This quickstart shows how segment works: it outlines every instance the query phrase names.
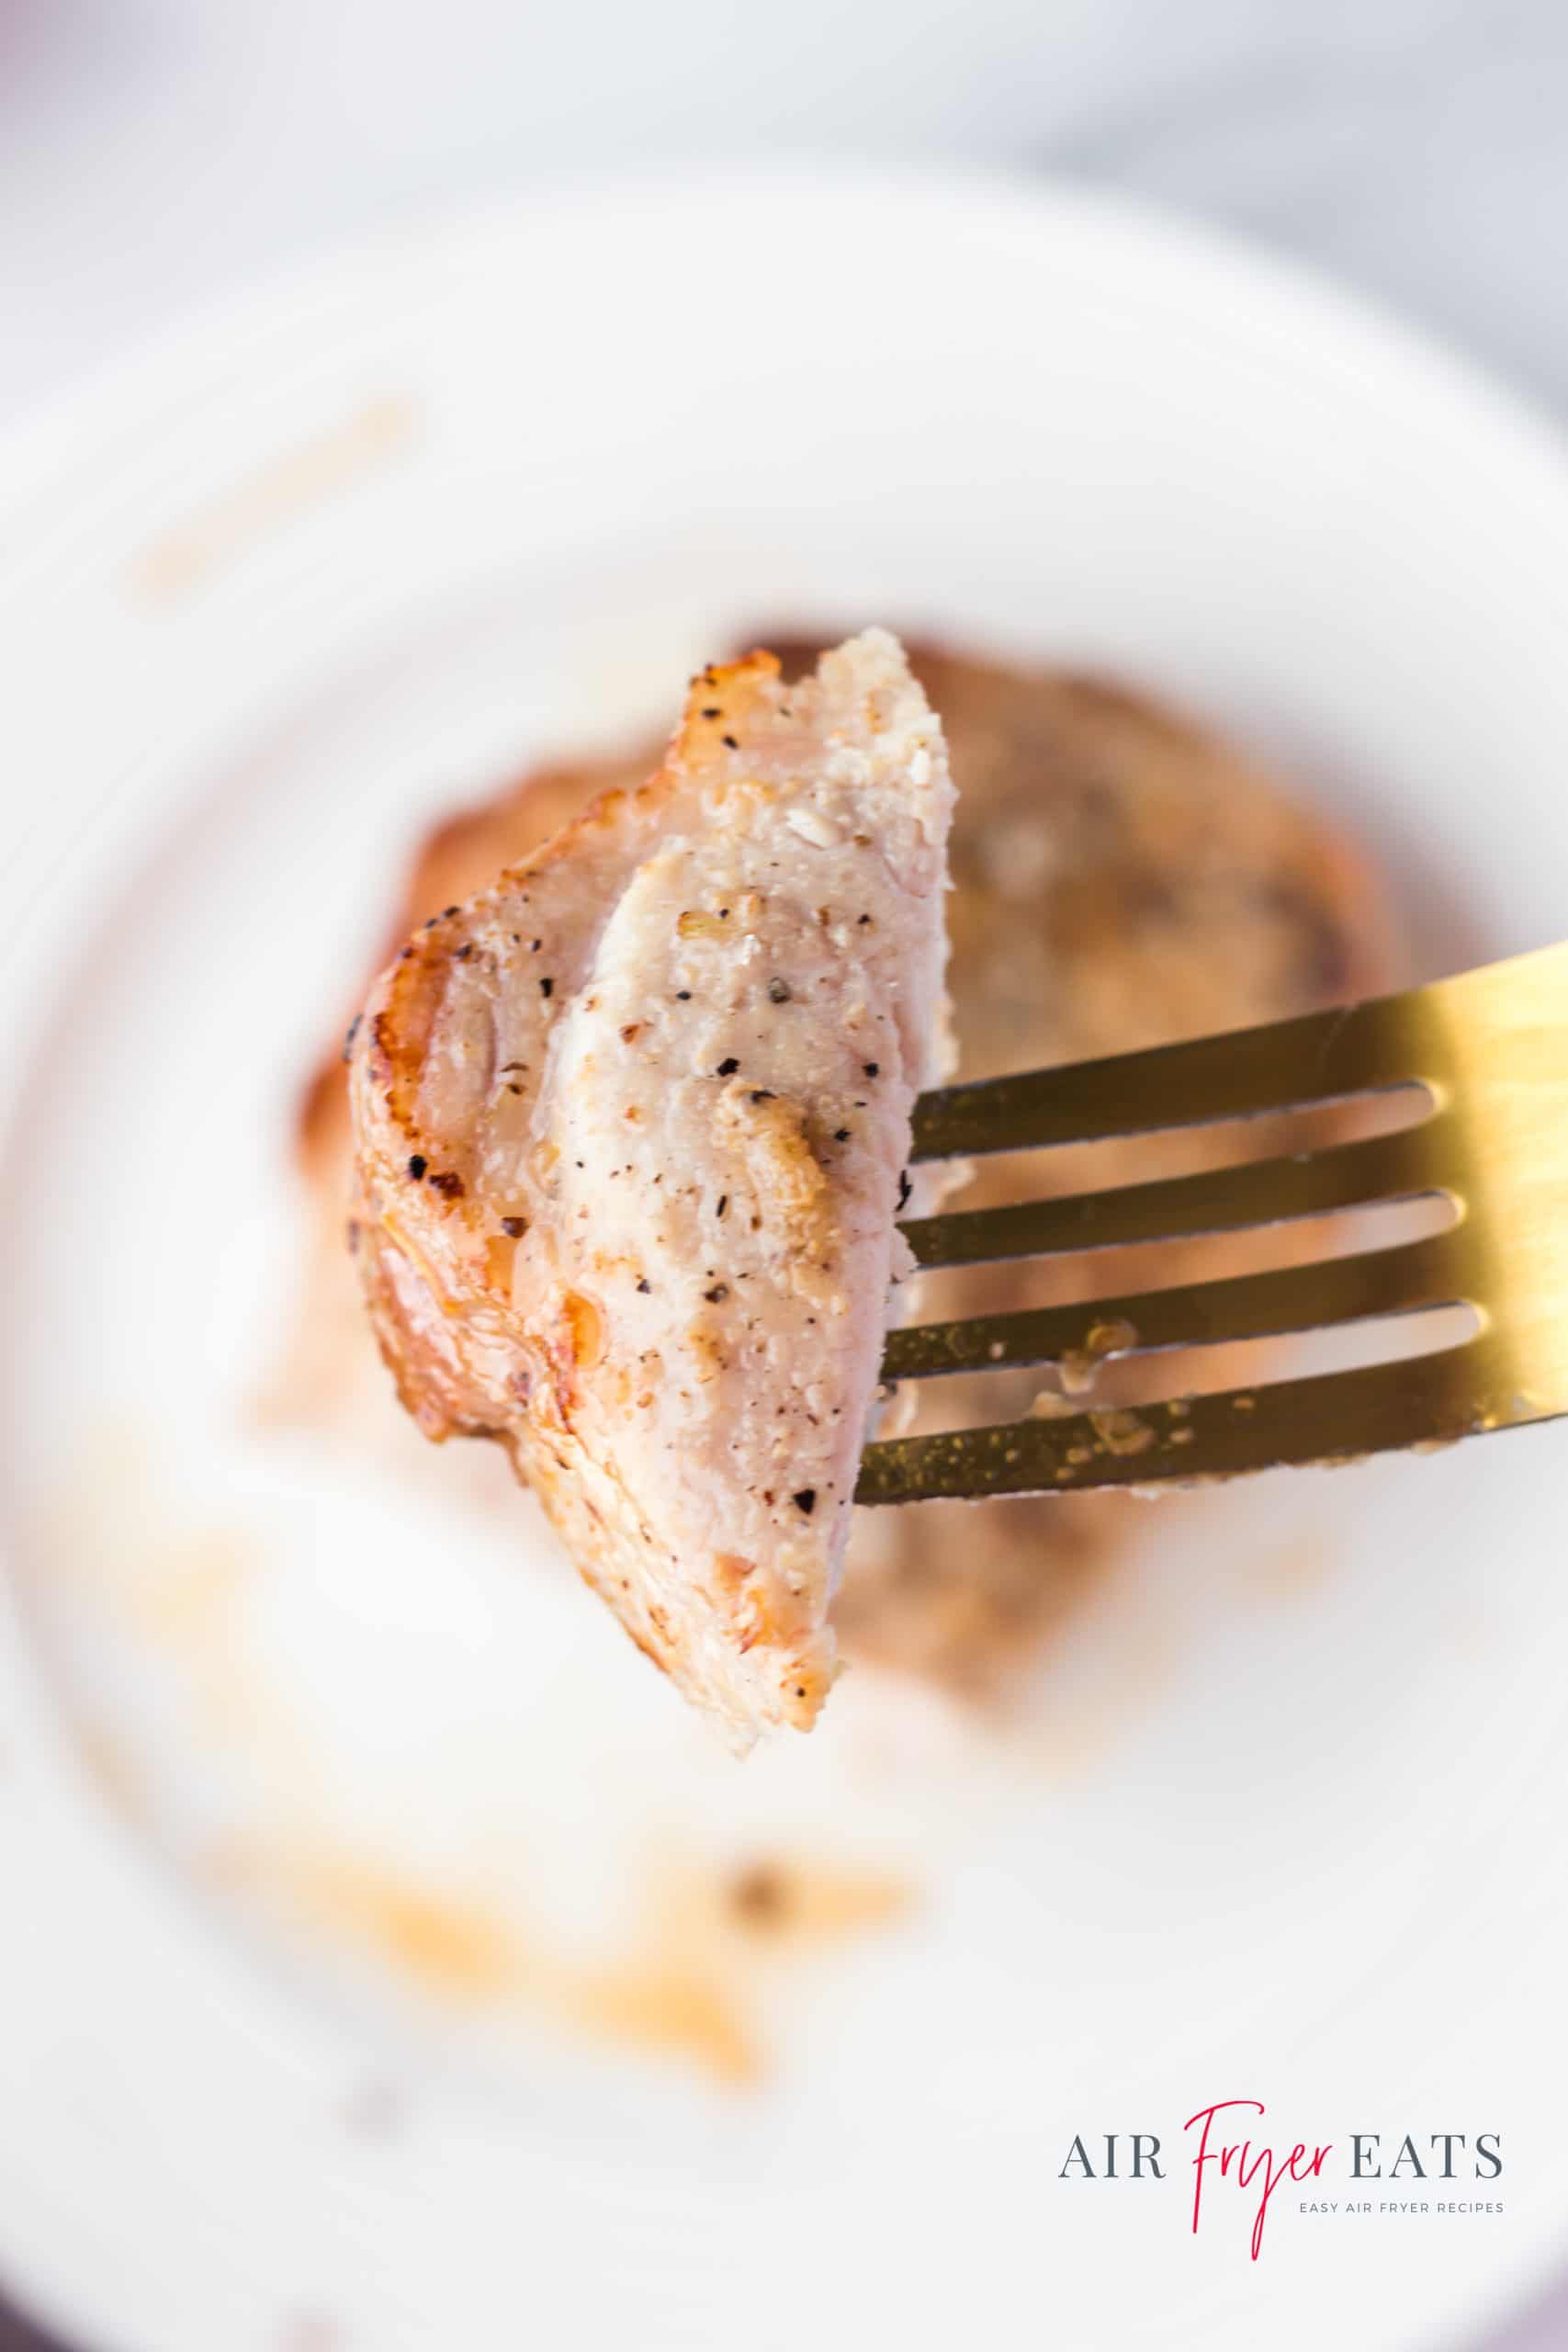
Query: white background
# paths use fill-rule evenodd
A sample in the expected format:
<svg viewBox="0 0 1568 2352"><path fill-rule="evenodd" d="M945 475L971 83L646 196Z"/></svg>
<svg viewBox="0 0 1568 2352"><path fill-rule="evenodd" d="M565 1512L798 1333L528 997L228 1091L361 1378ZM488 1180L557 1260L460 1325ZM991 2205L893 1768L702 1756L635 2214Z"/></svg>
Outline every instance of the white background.
<svg viewBox="0 0 1568 2352"><path fill-rule="evenodd" d="M1559 408L1568 407L1568 312L1562 302L1568 210L1568 9L1556 0L795 0L784 10L740 9L720 0L531 6L466 0L0 0L0 425L134 338L243 278L397 217L486 189L657 159L708 161L780 151L1036 165L1152 194L1241 226L1328 266L1448 334ZM1568 2343L1568 2290L1508 2334L1505 2352L1560 2352Z"/></svg>

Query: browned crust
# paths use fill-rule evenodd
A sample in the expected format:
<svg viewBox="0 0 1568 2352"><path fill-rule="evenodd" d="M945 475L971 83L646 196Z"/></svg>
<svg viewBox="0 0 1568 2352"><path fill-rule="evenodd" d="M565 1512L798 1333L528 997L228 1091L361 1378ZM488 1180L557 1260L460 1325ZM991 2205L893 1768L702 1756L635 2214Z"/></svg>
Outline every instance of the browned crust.
<svg viewBox="0 0 1568 2352"><path fill-rule="evenodd" d="M483 909L559 865L579 863L596 840L617 841L632 818L658 826L670 799L716 758L725 735L744 725L758 694L778 676L778 658L751 650L742 659L700 670L686 690L686 710L660 764L640 786L610 786L541 846L504 868L482 895L428 918L409 936L374 989L348 1054L360 1094L362 1133L377 1150L412 1159L417 1151L437 1163L420 1206L426 1206L433 1184L446 1217L470 1219L462 1171L440 1166L447 1147L423 1127L412 1108L449 965Z"/></svg>
<svg viewBox="0 0 1568 2352"><path fill-rule="evenodd" d="M693 1665L681 1630L651 1594L635 1588L617 1566L617 1535L604 1513L637 1515L608 1464L592 1461L578 1435L579 1371L590 1367L569 1293L553 1325L520 1329L506 1302L488 1306L478 1293L475 1253L492 1246L494 1204L481 1204L462 1147L423 1124L419 1106L432 1035L454 966L502 902L513 907L557 866L590 872L599 849L623 862L639 830L657 835L671 800L719 766L780 670L775 657L759 650L729 664L710 666L692 679L684 716L660 766L639 786L609 787L553 837L503 870L485 892L428 918L401 945L374 988L347 1048L357 1149L354 1216L361 1282L378 1346L404 1405L426 1436L490 1435L504 1442L518 1476L538 1494L585 1581L606 1600L640 1649L695 1696L706 1690L715 1654ZM767 1688L732 1701L731 1731L757 1708L803 1730L814 1720L836 1672L833 1635L804 1612L785 1623L771 1581L759 1575L735 1589L726 1578L710 1597L713 1620L737 1659L764 1642L771 1654ZM493 1363L503 1350L518 1362L510 1412L498 1413Z"/></svg>

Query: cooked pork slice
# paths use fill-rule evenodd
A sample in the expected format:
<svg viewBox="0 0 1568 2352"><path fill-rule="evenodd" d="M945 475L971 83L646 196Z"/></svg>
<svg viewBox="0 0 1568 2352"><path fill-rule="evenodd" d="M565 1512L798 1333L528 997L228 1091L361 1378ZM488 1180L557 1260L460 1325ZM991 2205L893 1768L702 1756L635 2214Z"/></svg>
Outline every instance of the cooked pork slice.
<svg viewBox="0 0 1568 2352"><path fill-rule="evenodd" d="M773 1723L809 1727L834 1676L829 1620L892 1295L906 1269L896 1227L914 1095L940 1071L947 838L953 797L941 729L894 639L874 629L823 656L814 676L786 689L767 653L701 673L662 768L636 792L612 792L484 894L419 932L377 983L351 1048L360 1267L381 1347L406 1405L427 1434L497 1437L541 1499L581 1568L640 1645L741 1747Z"/></svg>

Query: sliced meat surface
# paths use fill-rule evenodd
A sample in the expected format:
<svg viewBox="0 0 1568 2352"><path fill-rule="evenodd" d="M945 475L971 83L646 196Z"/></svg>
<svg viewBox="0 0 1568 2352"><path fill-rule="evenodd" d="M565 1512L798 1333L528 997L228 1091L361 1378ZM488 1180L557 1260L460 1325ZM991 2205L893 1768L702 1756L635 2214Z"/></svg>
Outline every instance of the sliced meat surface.
<svg viewBox="0 0 1568 2352"><path fill-rule="evenodd" d="M941 729L894 639L874 629L824 655L814 675L786 688L770 654L701 673L662 768L638 790L612 792L484 894L435 918L402 949L375 988L351 1046L358 1261L382 1351L427 1435L483 1434L504 1442L577 1561L641 1647L742 1747L768 1724L810 1726L835 1673L830 1607L892 1300L906 1270L896 1227L915 1094L941 1072L947 839L953 800Z"/></svg>

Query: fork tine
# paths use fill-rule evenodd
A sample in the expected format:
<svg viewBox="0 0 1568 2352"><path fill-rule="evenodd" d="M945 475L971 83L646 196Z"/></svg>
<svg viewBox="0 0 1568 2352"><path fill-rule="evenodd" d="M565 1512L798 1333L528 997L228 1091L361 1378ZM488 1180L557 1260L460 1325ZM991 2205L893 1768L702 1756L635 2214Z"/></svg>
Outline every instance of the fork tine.
<svg viewBox="0 0 1568 2352"><path fill-rule="evenodd" d="M1416 1126L1313 1152L1245 1163L1174 1179L908 1221L902 1228L919 1268L953 1266L1240 1230L1381 1202L1414 1198L1445 1190L1444 1170L1457 1145L1451 1113L1439 1112Z"/></svg>
<svg viewBox="0 0 1568 2352"><path fill-rule="evenodd" d="M1425 1121L1393 1134L1168 1180L919 1220L904 1228L921 1266L955 1265L1238 1231L1392 1201L1446 1195L1458 1219L1445 1236L1306 1267L894 1335L886 1366L893 1378L1045 1360L1097 1322L1132 1322L1133 1333L1097 1334L1100 1352L1122 1353L1277 1334L1465 1299L1481 1315L1481 1329L1461 1346L1241 1392L875 1442L866 1450L857 1498L871 1503L1192 1482L1290 1464L1338 1461L1568 1415L1568 1090L1562 1041L1568 1027L1568 942L1339 1013L922 1098L916 1158L1122 1136L1338 1100L1354 1093L1416 1084L1430 1098Z"/></svg>
<svg viewBox="0 0 1568 2352"><path fill-rule="evenodd" d="M1103 1059L935 1090L921 1096L914 1108L913 1161L1105 1139L1282 1111L1410 1084L1421 1075L1412 1065L1412 1040L1430 1023L1429 993L1411 992L1258 1027Z"/></svg>
<svg viewBox="0 0 1568 2352"><path fill-rule="evenodd" d="M865 1450L855 1500L868 1504L1146 1486L1211 1477L1226 1477L1281 1464L1348 1461L1373 1452L1449 1442L1481 1430L1522 1425L1564 1408L1568 1396L1522 1396L1512 1387L1506 1351L1485 1332L1461 1345L1427 1356L1173 1403L874 1442Z"/></svg>
<svg viewBox="0 0 1568 2352"><path fill-rule="evenodd" d="M1222 1342L1289 1335L1354 1321L1405 1314L1461 1300L1471 1292L1476 1270L1471 1233L1463 1225L1413 1242L1302 1266L1122 1296L894 1329L888 1337L881 1374L888 1382L1054 1363L1078 1353L1099 1362Z"/></svg>

